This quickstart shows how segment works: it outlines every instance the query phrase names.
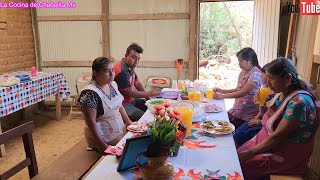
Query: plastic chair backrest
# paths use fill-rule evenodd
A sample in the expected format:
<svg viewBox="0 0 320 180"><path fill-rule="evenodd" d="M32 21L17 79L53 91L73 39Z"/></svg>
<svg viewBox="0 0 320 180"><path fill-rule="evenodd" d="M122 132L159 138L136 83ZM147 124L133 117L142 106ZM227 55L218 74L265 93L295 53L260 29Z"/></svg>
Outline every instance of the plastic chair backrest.
<svg viewBox="0 0 320 180"><path fill-rule="evenodd" d="M92 73L88 72L83 72L85 73L82 73L77 76L76 83L76 88L77 94L79 94L83 87L90 83L92 78Z"/></svg>
<svg viewBox="0 0 320 180"><path fill-rule="evenodd" d="M149 76L147 79L146 86L146 90L148 91L152 89L153 88L167 88L171 87L171 78L167 77L161 77L153 76Z"/></svg>

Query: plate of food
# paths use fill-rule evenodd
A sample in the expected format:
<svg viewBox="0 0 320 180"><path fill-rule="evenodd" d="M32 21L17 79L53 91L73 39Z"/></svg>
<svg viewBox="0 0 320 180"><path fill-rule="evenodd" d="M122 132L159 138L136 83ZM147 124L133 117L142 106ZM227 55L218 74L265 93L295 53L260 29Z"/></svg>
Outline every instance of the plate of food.
<svg viewBox="0 0 320 180"><path fill-rule="evenodd" d="M148 130L148 126L147 123L133 122L131 125L127 126L127 130L128 130L134 133L142 133L147 131Z"/></svg>
<svg viewBox="0 0 320 180"><path fill-rule="evenodd" d="M224 110L225 109L213 103L209 103L205 105L206 107L206 112L209 113L213 113L220 112Z"/></svg>
<svg viewBox="0 0 320 180"><path fill-rule="evenodd" d="M205 132L213 134L222 135L231 133L235 130L235 126L229 122L228 121L218 120L208 120L206 121L205 121L200 124L200 128Z"/></svg>

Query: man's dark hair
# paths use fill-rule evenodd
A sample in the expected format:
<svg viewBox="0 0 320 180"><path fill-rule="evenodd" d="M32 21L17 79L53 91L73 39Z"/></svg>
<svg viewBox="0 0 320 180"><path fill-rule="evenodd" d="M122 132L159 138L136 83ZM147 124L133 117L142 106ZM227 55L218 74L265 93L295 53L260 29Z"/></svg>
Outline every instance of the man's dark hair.
<svg viewBox="0 0 320 180"><path fill-rule="evenodd" d="M131 54L129 53L133 50L137 52L138 53L143 53L143 48L136 43L133 43L127 48L126 53L127 54Z"/></svg>

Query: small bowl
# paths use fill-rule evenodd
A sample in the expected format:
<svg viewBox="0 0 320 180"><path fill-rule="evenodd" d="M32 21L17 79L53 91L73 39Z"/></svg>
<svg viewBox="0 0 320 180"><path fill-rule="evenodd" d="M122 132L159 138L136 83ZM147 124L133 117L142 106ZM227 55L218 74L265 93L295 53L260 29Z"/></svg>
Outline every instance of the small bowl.
<svg viewBox="0 0 320 180"><path fill-rule="evenodd" d="M157 99L151 99L147 101L146 101L145 105L147 106L149 111L152 113L155 111L154 107L162 104L165 102L167 102L171 104L173 106L178 103L178 101L167 99L159 98L155 98ZM153 103L157 101L158 101L158 103ZM162 102L162 103L159 102L163 101Z"/></svg>
<svg viewBox="0 0 320 180"><path fill-rule="evenodd" d="M151 113L153 113L155 111L154 107L160 105L168 100L165 99L157 98L155 99L151 99L147 101L146 102L145 104L148 108ZM158 103L154 103L156 102L160 102ZM159 103L161 102L162 100L162 103Z"/></svg>
<svg viewBox="0 0 320 180"><path fill-rule="evenodd" d="M161 93L162 98L167 99L177 100L179 96L179 92L175 91L166 91Z"/></svg>

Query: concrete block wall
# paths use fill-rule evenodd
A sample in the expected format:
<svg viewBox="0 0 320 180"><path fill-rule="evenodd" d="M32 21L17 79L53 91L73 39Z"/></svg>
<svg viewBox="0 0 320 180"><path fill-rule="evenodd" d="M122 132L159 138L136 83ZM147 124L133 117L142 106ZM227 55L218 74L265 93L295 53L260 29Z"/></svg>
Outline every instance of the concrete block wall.
<svg viewBox="0 0 320 180"><path fill-rule="evenodd" d="M31 67L36 65L35 47L34 40L32 25L31 8L0 8L0 74L13 71L22 70L30 70ZM1 3L9 3L9 0L2 0Z"/></svg>

